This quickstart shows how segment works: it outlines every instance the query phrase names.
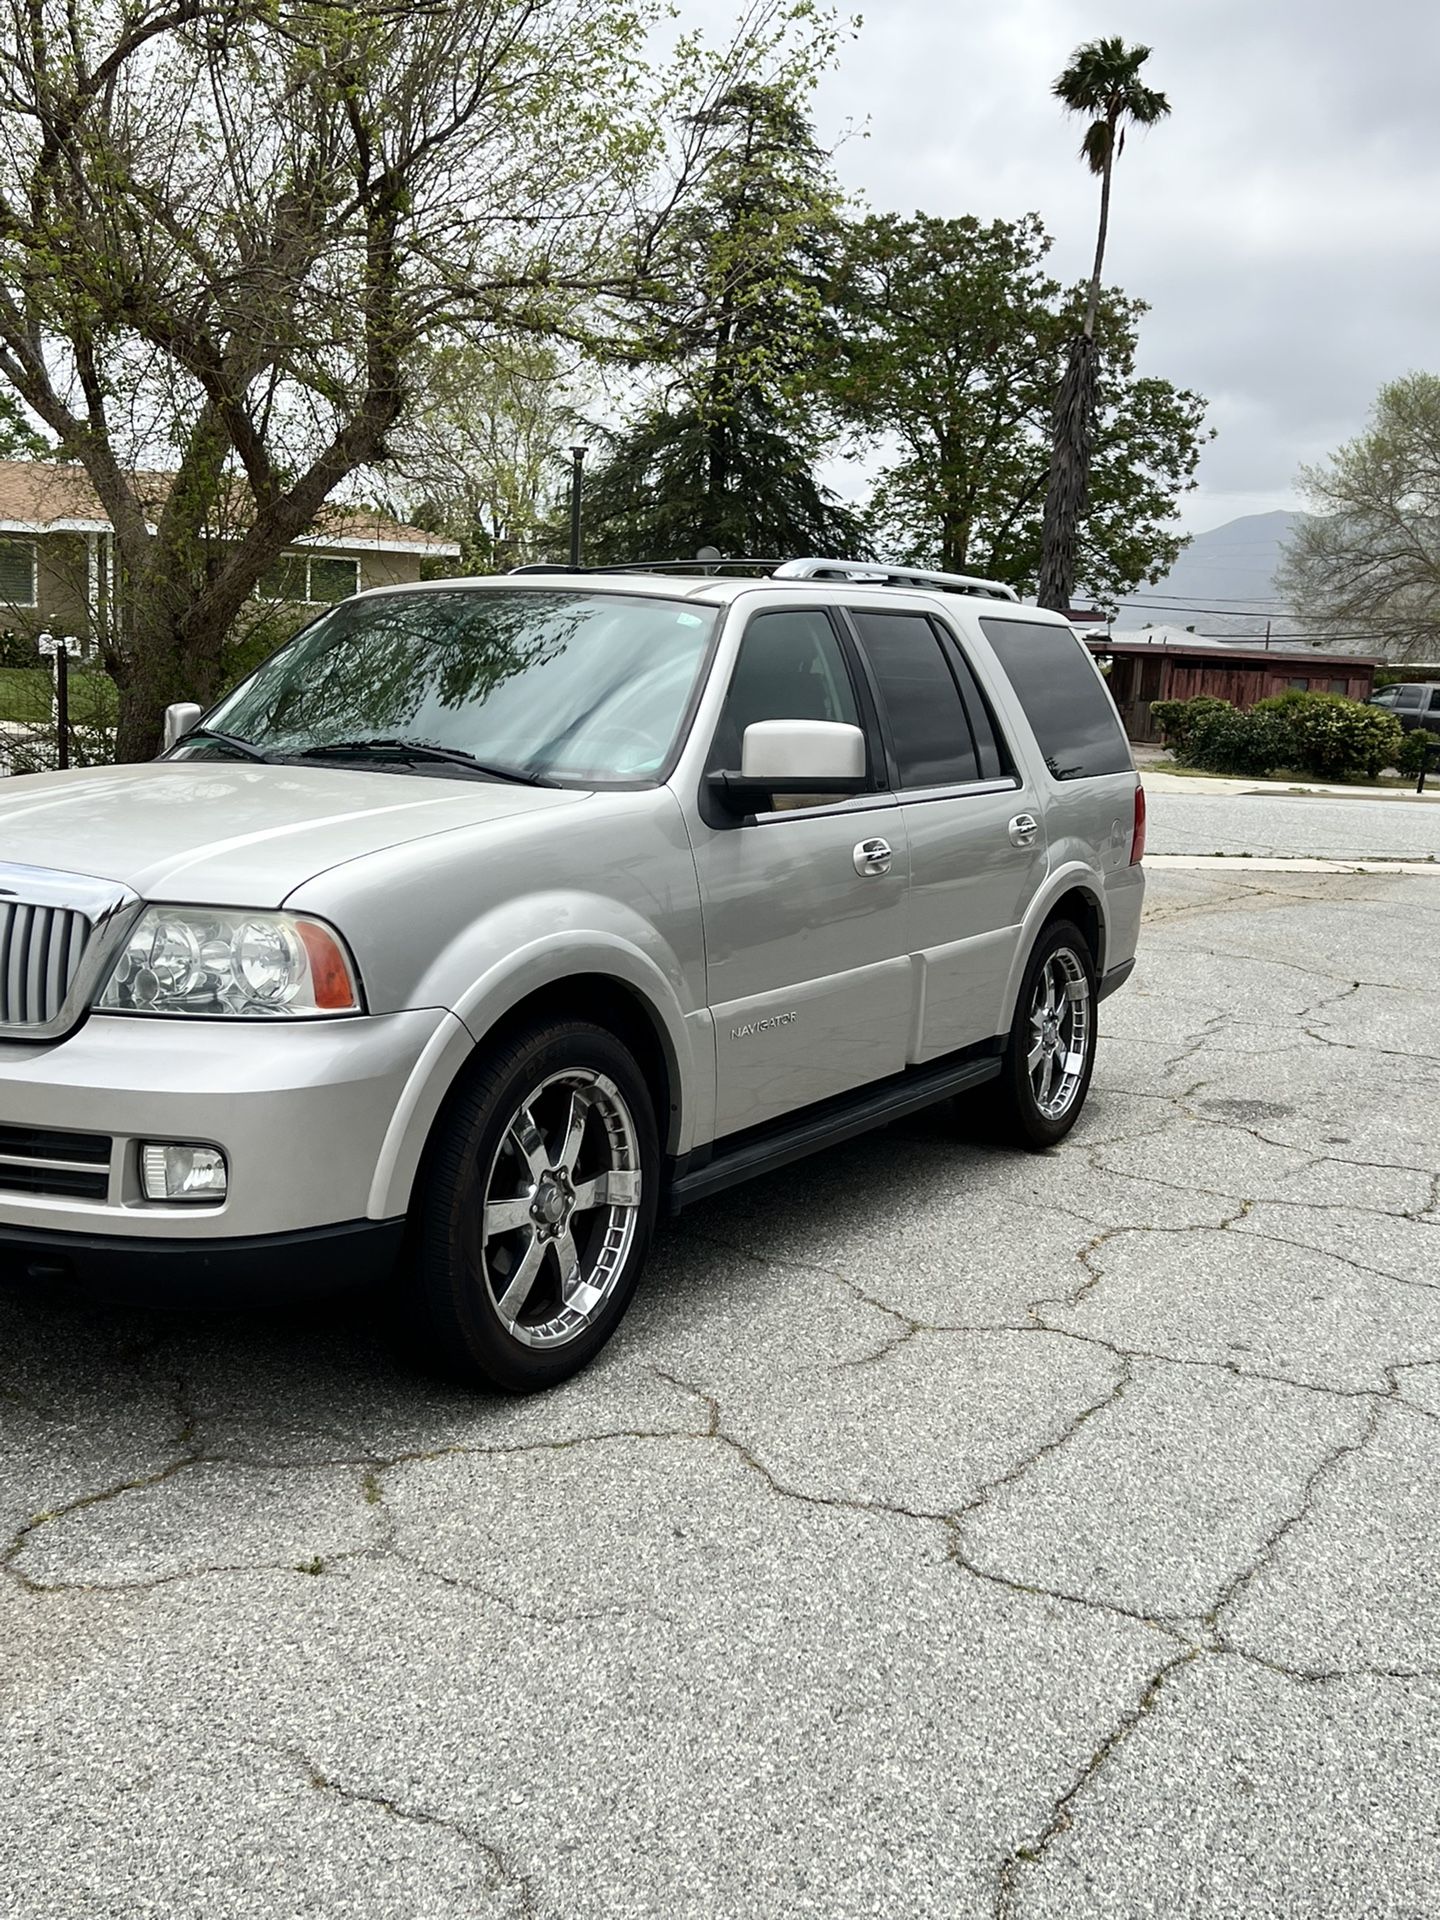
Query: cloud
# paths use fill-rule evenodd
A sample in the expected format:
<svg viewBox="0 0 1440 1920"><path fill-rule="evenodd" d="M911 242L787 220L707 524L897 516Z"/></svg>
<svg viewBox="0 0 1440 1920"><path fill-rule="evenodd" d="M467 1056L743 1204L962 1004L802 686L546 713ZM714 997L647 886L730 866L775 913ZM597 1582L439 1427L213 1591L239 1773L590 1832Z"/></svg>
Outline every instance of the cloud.
<svg viewBox="0 0 1440 1920"><path fill-rule="evenodd" d="M836 159L844 185L880 210L1012 217L1036 209L1055 238L1054 271L1077 280L1089 270L1097 208L1095 184L1076 157L1081 128L1049 96L1050 85L1077 43L1114 32L1153 46L1145 77L1171 97L1172 118L1129 141L1117 174L1107 278L1152 304L1142 335L1143 368L1207 394L1220 435L1207 451L1184 517L1193 528L1217 524L1235 513L1294 504L1294 473L1360 429L1380 383L1417 366L1439 368L1440 256L1434 236L1440 193L1440 124L1433 93L1440 62L1440 9L1408 0L1122 0L1008 0L1003 8L959 8L951 0L875 0L861 31L818 92L817 117L822 138L838 138L847 122L865 123L865 136L842 140ZM722 29L729 10L718 0L686 0L684 17Z"/></svg>

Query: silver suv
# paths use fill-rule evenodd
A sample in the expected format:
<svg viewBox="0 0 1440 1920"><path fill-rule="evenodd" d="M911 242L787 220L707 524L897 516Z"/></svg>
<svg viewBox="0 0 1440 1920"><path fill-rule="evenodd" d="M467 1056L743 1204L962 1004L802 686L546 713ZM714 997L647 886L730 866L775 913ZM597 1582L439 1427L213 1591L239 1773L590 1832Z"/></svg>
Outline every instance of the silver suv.
<svg viewBox="0 0 1440 1920"><path fill-rule="evenodd" d="M0 908L0 1258L185 1301L397 1274L438 1358L473 1381L516 1392L547 1386L581 1367L612 1334L637 1284L656 1216L939 1100L967 1093L1019 1144L1049 1147L1076 1122L1093 1072L1097 1003L1131 972L1141 910L1144 797L1103 679L1068 625L988 582L801 560L756 577L665 570L531 574L371 591L325 612L208 714L172 708L177 741L159 762L0 782Z"/></svg>

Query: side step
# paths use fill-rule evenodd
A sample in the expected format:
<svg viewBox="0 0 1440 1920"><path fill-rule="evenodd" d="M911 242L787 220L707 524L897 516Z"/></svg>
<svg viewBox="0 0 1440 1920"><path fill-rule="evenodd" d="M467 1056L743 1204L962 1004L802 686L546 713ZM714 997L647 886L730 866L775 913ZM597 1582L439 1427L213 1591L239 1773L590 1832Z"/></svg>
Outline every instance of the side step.
<svg viewBox="0 0 1440 1920"><path fill-rule="evenodd" d="M711 1156L698 1166L694 1154L678 1164L668 1186L668 1211L673 1216L694 1203L737 1184L897 1120L998 1077L1002 1064L999 1054L993 1053L912 1070L905 1075L840 1099L753 1134L735 1136L729 1144L721 1142Z"/></svg>

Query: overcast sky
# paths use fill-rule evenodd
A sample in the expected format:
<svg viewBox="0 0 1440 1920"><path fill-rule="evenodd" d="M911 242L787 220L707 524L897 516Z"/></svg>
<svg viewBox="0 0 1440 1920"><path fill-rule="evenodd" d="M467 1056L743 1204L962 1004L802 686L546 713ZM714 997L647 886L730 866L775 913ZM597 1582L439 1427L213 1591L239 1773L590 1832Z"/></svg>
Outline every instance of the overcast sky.
<svg viewBox="0 0 1440 1920"><path fill-rule="evenodd" d="M878 210L1011 218L1036 209L1057 242L1050 259L1058 276L1077 279L1090 269L1098 194L1076 154L1080 129L1048 94L1076 44L1115 32L1154 49L1144 77L1171 98L1171 119L1130 139L1117 171L1106 278L1152 304L1141 333L1142 369L1204 393L1219 436L1206 451L1182 519L1195 532L1245 513L1295 505L1294 472L1360 430L1379 384L1414 367L1440 371L1440 7L1412 0L1007 0L984 6L945 0L870 0L861 32L817 97L818 132L828 143L851 121L869 125L836 155L842 182ZM734 10L722 0L681 0L685 19L720 23Z"/></svg>

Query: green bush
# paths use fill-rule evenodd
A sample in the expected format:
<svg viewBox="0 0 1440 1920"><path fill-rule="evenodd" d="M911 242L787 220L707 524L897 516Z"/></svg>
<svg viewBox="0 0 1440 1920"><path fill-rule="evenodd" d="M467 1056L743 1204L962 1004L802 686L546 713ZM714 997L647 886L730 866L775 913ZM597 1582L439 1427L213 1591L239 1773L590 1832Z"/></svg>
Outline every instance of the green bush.
<svg viewBox="0 0 1440 1920"><path fill-rule="evenodd" d="M1383 770L1398 763L1404 735L1399 720L1392 714L1341 695L1293 690L1257 703L1252 712L1267 714L1288 731L1292 745L1283 763L1318 779L1341 783L1376 779Z"/></svg>
<svg viewBox="0 0 1440 1920"><path fill-rule="evenodd" d="M1440 735L1418 727L1404 734L1395 765L1402 774L1417 777L1423 769L1440 763Z"/></svg>
<svg viewBox="0 0 1440 1920"><path fill-rule="evenodd" d="M1287 763L1292 742L1284 722L1275 716L1252 710L1240 710L1220 701L1217 710L1202 714L1190 729L1187 744L1179 756L1183 763L1210 771L1260 777Z"/></svg>
<svg viewBox="0 0 1440 1920"><path fill-rule="evenodd" d="M1202 695L1186 700L1158 700L1150 704L1151 718L1160 731L1165 744L1181 756L1197 727L1213 713L1231 711L1229 703L1215 697Z"/></svg>

